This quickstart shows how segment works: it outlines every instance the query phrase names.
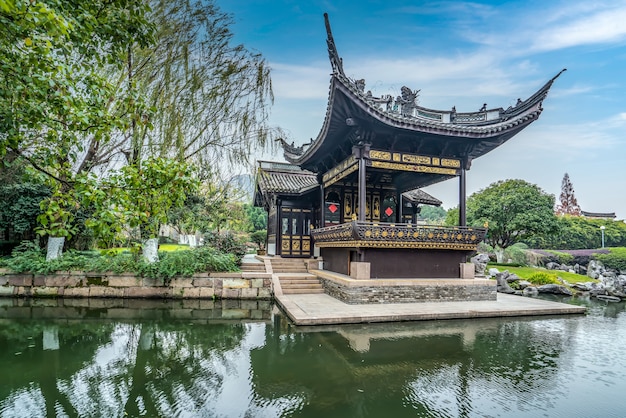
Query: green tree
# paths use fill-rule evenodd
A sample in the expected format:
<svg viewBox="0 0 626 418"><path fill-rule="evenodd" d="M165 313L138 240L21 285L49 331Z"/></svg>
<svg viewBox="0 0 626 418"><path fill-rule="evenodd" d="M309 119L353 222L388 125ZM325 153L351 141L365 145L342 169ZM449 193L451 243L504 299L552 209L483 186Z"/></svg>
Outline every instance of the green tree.
<svg viewBox="0 0 626 418"><path fill-rule="evenodd" d="M243 208L245 212L247 220L247 228L249 232L253 232L267 229L267 213L264 208L258 207L248 204L244 204Z"/></svg>
<svg viewBox="0 0 626 418"><path fill-rule="evenodd" d="M150 158L142 164L141 169L134 165L125 166L119 172L99 181L92 177L84 182L84 191L80 194L85 197L85 203L92 205L94 209L94 217L88 221L88 225L95 231L96 237L106 242L113 240L115 236L121 233L123 227L128 227L127 235L143 242L145 258L149 261L156 261L156 252L152 255L147 255L151 245L156 246L160 226L167 221L167 215L172 207L183 205L187 196L194 194L198 187L197 178L193 175L191 167L187 164L161 158Z"/></svg>
<svg viewBox="0 0 626 418"><path fill-rule="evenodd" d="M486 242L494 247L498 261L502 263L503 250L508 247L535 234L546 233L556 230L556 219L553 211L554 205L554 196L544 192L537 186L522 180L507 180L494 183L488 187L473 194L467 200L467 217L469 225L478 226L488 225L488 232Z"/></svg>
<svg viewBox="0 0 626 418"><path fill-rule="evenodd" d="M447 216L447 211L440 206L422 205L420 209L419 217L431 223L443 223Z"/></svg>

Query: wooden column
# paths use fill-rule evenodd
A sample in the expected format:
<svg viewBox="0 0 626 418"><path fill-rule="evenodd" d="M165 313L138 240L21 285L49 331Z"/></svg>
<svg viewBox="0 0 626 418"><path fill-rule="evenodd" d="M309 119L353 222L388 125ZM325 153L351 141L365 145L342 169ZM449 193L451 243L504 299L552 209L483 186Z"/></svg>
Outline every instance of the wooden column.
<svg viewBox="0 0 626 418"><path fill-rule="evenodd" d="M370 144L359 143L357 146L353 147L353 154L358 160L358 196L359 208L357 220L360 222L366 222L366 159L369 159Z"/></svg>
<svg viewBox="0 0 626 418"><path fill-rule="evenodd" d="M397 199L396 218L396 222L398 223L402 223L403 221L403 197L401 192L397 192Z"/></svg>
<svg viewBox="0 0 626 418"><path fill-rule="evenodd" d="M466 170L463 166L459 179L459 226L466 226L467 222L466 221Z"/></svg>
<svg viewBox="0 0 626 418"><path fill-rule="evenodd" d="M325 195L324 186L322 182L320 180L320 187L319 185L320 193L320 203L321 201L320 210L320 224L316 227L320 228L325 227Z"/></svg>

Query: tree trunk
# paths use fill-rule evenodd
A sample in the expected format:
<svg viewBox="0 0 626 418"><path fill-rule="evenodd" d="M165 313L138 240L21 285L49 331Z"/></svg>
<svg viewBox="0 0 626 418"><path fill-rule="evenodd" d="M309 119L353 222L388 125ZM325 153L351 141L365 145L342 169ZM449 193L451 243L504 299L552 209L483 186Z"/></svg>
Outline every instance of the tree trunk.
<svg viewBox="0 0 626 418"><path fill-rule="evenodd" d="M158 261L158 248L159 244L158 242L158 238L151 238L144 241L142 246L142 250L143 258L149 263L153 263Z"/></svg>
<svg viewBox="0 0 626 418"><path fill-rule="evenodd" d="M496 260L499 264L503 263L504 255L504 249L499 247L500 246L497 246L493 248L496 256Z"/></svg>
<svg viewBox="0 0 626 418"><path fill-rule="evenodd" d="M59 258L63 252L63 248L65 240L65 237L48 237L46 261L48 261Z"/></svg>

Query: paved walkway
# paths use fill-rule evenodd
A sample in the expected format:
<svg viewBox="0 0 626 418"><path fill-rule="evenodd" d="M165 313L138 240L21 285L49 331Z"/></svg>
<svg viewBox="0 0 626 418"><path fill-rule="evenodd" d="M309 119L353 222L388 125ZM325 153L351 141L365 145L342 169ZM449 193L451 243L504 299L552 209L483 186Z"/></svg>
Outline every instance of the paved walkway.
<svg viewBox="0 0 626 418"><path fill-rule="evenodd" d="M497 301L447 302L431 302L388 304L366 304L350 305L342 302L326 294L283 294L275 296L278 303L290 319L297 325L321 325L378 322L413 321L424 320L519 316L574 314L583 314L587 308L567 304L526 297L503 294L497 294Z"/></svg>

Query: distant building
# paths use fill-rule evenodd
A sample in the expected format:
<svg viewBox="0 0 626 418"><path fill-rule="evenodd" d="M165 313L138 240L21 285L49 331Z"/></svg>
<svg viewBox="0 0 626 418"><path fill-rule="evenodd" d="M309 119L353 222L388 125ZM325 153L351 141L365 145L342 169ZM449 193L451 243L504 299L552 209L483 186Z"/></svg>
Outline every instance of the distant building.
<svg viewBox="0 0 626 418"><path fill-rule="evenodd" d="M617 217L616 216L615 212L607 213L586 212L581 210L581 216L588 218L595 219L613 220Z"/></svg>

